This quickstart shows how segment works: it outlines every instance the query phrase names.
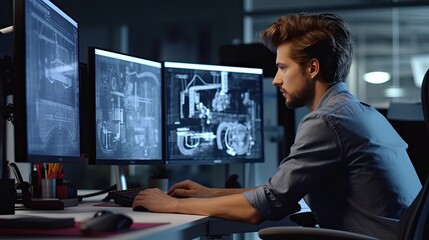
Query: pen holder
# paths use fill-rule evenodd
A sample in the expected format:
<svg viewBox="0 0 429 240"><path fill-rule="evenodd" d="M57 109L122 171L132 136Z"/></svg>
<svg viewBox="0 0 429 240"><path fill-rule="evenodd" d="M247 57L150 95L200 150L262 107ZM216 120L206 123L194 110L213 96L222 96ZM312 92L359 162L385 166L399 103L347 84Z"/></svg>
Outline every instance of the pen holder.
<svg viewBox="0 0 429 240"><path fill-rule="evenodd" d="M56 198L56 179L54 178L44 178L46 179L41 179L42 197L43 198Z"/></svg>

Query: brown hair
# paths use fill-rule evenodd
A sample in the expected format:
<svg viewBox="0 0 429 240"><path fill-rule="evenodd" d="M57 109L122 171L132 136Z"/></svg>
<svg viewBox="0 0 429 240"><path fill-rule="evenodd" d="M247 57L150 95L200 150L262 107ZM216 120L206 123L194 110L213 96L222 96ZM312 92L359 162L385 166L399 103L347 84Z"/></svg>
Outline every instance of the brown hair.
<svg viewBox="0 0 429 240"><path fill-rule="evenodd" d="M303 66L309 62L313 57L319 60L322 77L325 81L334 83L337 82L345 81L350 69L352 58L352 43L351 34L347 25L340 17L334 14L309 14L301 13L281 17L264 31L260 33L259 38L271 51L276 52L277 47L283 43L291 43L291 57L294 61Z"/></svg>

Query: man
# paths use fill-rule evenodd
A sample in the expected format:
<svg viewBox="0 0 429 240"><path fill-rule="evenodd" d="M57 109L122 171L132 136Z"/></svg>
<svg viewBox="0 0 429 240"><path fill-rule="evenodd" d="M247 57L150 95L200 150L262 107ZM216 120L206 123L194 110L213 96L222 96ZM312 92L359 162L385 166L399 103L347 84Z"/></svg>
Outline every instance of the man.
<svg viewBox="0 0 429 240"><path fill-rule="evenodd" d="M359 101L347 91L345 81L350 68L352 56L352 40L348 27L338 16L331 14L312 15L308 14L299 14L281 18L261 33L261 39L266 46L277 53L276 63L278 70L272 84L278 87L285 98L285 105L292 109L306 105L311 112L302 119L289 156L281 162L277 171L263 186L244 189L219 189L207 188L189 180L177 183L165 194L159 190L151 189L140 192L134 201L133 206L141 205L154 212L171 212L206 215L255 223L268 219L277 219L283 217L301 198L305 199L320 226L365 234L384 239L395 239L397 221L404 211L411 203L421 188L419 180L406 151L407 145L400 137L384 117L373 108ZM192 198L173 198L183 196Z"/></svg>

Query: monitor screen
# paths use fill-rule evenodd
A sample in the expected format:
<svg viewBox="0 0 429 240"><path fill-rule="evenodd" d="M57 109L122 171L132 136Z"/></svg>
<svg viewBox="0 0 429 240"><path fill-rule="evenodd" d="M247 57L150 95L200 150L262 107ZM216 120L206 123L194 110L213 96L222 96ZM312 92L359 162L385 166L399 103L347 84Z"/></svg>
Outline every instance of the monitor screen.
<svg viewBox="0 0 429 240"><path fill-rule="evenodd" d="M88 61L90 99L89 100L90 112L88 116L90 121L88 135L90 144L88 158L90 164L108 164L117 165L163 163L162 132L162 63L97 48L89 48Z"/></svg>
<svg viewBox="0 0 429 240"><path fill-rule="evenodd" d="M47 0L15 0L14 5L14 55L15 75L13 86L14 127L15 147L15 162L60 162L80 159L79 85L78 62L78 23L51 2Z"/></svg>
<svg viewBox="0 0 429 240"><path fill-rule="evenodd" d="M263 162L263 133L262 88L263 70L258 68L248 68L172 62L164 62L166 130L166 164L205 164L228 163Z"/></svg>

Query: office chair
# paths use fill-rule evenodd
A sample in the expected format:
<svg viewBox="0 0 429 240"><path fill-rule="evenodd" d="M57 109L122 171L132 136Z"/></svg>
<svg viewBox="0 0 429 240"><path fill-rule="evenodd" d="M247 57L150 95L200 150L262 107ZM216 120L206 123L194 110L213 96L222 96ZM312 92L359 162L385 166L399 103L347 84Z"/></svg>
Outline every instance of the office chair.
<svg viewBox="0 0 429 240"><path fill-rule="evenodd" d="M424 76L421 87L421 103L423 112L423 116L429 133L429 69L428 69Z"/></svg>
<svg viewBox="0 0 429 240"><path fill-rule="evenodd" d="M426 177L421 190L409 207L400 218L398 226L397 238L398 240L409 239L418 240L429 239L429 177ZM372 237L361 234L353 233L345 231L319 228L315 227L269 227L261 229L258 233L260 238L264 240L295 239L303 240L314 239L322 240L327 239L336 239L340 240L351 239L377 239ZM424 117L429 135L429 69L428 69L423 79L421 91L421 99Z"/></svg>

